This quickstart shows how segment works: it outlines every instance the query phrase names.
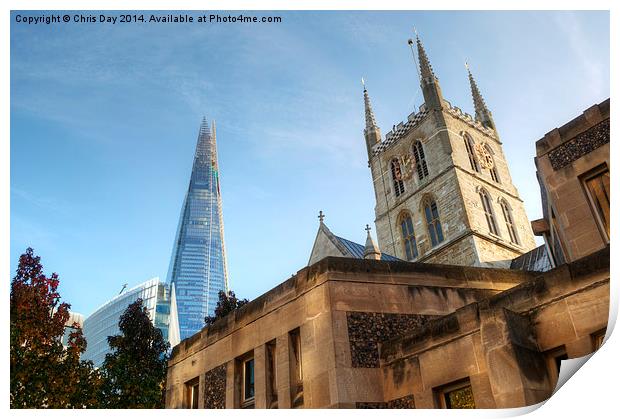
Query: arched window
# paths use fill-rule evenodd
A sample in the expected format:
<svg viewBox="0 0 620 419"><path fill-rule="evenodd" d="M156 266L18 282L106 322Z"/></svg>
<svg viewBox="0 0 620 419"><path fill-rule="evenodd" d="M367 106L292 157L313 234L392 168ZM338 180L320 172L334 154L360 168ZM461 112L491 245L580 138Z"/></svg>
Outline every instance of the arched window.
<svg viewBox="0 0 620 419"><path fill-rule="evenodd" d="M488 226L489 230L492 234L498 235L498 231L497 226L493 212L490 198L488 194L485 190L481 189L480 188L479 193L480 197Z"/></svg>
<svg viewBox="0 0 620 419"><path fill-rule="evenodd" d="M436 202L432 199L429 198L424 201L423 207L428 230L432 245L435 246L440 243L444 240L442 229L437 206Z"/></svg>
<svg viewBox="0 0 620 419"><path fill-rule="evenodd" d="M492 150L489 146L485 144L484 148L485 148L488 161L488 164L490 175L493 181L497 183L501 183L498 175L496 165L494 161L493 154L494 154Z"/></svg>
<svg viewBox="0 0 620 419"><path fill-rule="evenodd" d="M480 166L476 157L474 148L474 144L473 140L467 133L463 133L463 137L469 160L472 170L477 171L475 172L480 172Z"/></svg>
<svg viewBox="0 0 620 419"><path fill-rule="evenodd" d="M418 177L421 180L429 175L427 164L425 158L424 150L421 141L416 141L413 145L413 151L417 169Z"/></svg>
<svg viewBox="0 0 620 419"><path fill-rule="evenodd" d="M410 214L404 214L401 218L400 224L401 228L401 232L405 250L406 257L408 261L415 260L418 256L418 252L416 239L413 227L413 223Z"/></svg>
<svg viewBox="0 0 620 419"><path fill-rule="evenodd" d="M404 193L404 183L402 177L402 173L400 163L398 158L393 158L390 163L394 189L396 196L398 196Z"/></svg>
<svg viewBox="0 0 620 419"><path fill-rule="evenodd" d="M508 230L511 242L515 244L519 244L519 242L513 218L511 209L509 205L503 198L500 202L500 204L507 229Z"/></svg>

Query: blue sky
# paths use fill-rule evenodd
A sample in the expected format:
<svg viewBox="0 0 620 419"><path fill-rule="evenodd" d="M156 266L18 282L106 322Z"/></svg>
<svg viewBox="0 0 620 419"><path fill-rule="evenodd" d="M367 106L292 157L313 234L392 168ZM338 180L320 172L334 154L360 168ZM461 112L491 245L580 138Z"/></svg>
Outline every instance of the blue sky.
<svg viewBox="0 0 620 419"><path fill-rule="evenodd" d="M198 128L203 115L216 120L226 242L231 285L239 296L254 298L281 282L306 265L318 225L317 212L324 210L327 224L335 234L363 243L365 223L374 224L374 200L363 137L364 114L360 78L364 75L380 128L385 133L421 104L421 96L407 41L416 25L447 100L473 114L464 62L468 60L498 127L513 176L531 220L541 217L539 191L534 168L535 140L609 96L609 14L605 12L261 12L256 15L279 15L284 19L281 24L91 24L27 25L15 23L13 11L11 27L11 278L19 255L30 245L41 257L47 272L59 272L62 296L75 310L87 315L118 292L124 283L135 285L155 275L165 279L182 200L188 184Z"/></svg>

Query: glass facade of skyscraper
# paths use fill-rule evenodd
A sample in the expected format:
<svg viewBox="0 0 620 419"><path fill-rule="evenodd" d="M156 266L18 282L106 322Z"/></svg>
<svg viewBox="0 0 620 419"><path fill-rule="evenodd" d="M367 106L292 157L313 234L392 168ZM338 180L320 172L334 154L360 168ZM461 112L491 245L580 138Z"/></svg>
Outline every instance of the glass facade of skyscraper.
<svg viewBox="0 0 620 419"><path fill-rule="evenodd" d="M203 328L205 315L213 315L220 290L228 291L227 270L225 252L223 221L218 169L215 128L214 123L210 129L204 118L199 131L197 144L189 186L184 199L170 262L167 282L175 285L181 339L185 339Z"/></svg>
<svg viewBox="0 0 620 419"><path fill-rule="evenodd" d="M69 311L69 319L65 322L65 326L63 335L62 340L61 338L64 347L67 347L68 345L70 334L75 331L74 324L77 324L81 328L83 328L84 318L82 314L75 312Z"/></svg>
<svg viewBox="0 0 620 419"><path fill-rule="evenodd" d="M87 348L81 358L85 360L91 360L96 367L100 367L105 359L105 355L111 351L107 341L108 336L118 335L120 332L118 324L121 316L130 304L141 298L155 327L160 329L165 340L169 342L172 347L180 342L174 290L170 288L158 278L153 278L118 295L100 307L83 322L83 333L87 343Z"/></svg>

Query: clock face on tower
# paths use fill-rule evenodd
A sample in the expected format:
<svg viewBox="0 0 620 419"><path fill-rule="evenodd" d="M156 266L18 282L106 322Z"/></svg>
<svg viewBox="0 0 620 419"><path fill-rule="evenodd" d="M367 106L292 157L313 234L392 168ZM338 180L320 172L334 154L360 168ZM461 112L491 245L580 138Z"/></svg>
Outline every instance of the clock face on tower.
<svg viewBox="0 0 620 419"><path fill-rule="evenodd" d="M491 154L487 148L481 143L476 143L475 148L479 158L480 166L484 169L491 169L494 167L494 163L493 158Z"/></svg>
<svg viewBox="0 0 620 419"><path fill-rule="evenodd" d="M405 181L411 178L416 164L415 159L410 152L406 154L401 157L402 165L402 177Z"/></svg>

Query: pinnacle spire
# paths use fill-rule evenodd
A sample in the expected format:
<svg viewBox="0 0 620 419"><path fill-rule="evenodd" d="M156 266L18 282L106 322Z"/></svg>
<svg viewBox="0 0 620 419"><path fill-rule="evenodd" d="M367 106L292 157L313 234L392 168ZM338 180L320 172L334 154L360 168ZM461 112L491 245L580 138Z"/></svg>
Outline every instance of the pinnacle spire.
<svg viewBox="0 0 620 419"><path fill-rule="evenodd" d="M370 234L371 229L367 223L365 230L367 231L367 237L364 250L364 259L368 259L381 260L381 253L378 248L371 235Z"/></svg>
<svg viewBox="0 0 620 419"><path fill-rule="evenodd" d="M466 67L470 84L471 92L474 104L476 116L477 118L482 112L487 110L486 105L477 85L475 80L472 74L468 64L466 62Z"/></svg>
<svg viewBox="0 0 620 419"><path fill-rule="evenodd" d="M476 120L480 121L484 125L491 129L495 129L494 123L492 118L491 113L486 105L475 80L472 74L468 63L464 63L467 70L474 105Z"/></svg>
<svg viewBox="0 0 620 419"><path fill-rule="evenodd" d="M364 80L362 77L362 83L364 88L363 92L364 96L365 114L366 130L369 130L373 128L377 128L376 120L375 117L367 90L365 86Z"/></svg>
<svg viewBox="0 0 620 419"><path fill-rule="evenodd" d="M420 39L416 33L416 41L419 60L420 70L421 79L424 81L430 78L436 79L431 65L427 55Z"/></svg>

